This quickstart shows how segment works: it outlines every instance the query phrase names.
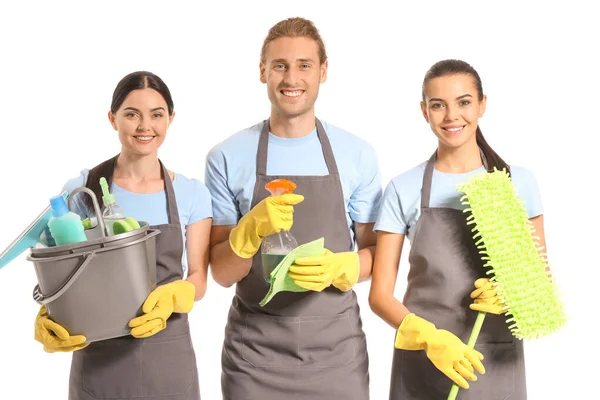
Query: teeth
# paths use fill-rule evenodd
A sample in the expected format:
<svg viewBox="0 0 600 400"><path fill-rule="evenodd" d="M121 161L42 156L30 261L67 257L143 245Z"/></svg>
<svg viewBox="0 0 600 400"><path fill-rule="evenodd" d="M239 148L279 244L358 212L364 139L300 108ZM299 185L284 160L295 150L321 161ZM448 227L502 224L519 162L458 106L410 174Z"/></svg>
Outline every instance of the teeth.
<svg viewBox="0 0 600 400"><path fill-rule="evenodd" d="M300 91L283 91L283 93L285 96L292 97L297 97L301 95L303 93Z"/></svg>
<svg viewBox="0 0 600 400"><path fill-rule="evenodd" d="M135 136L135 138L143 141L148 141L154 138L151 136Z"/></svg>
<svg viewBox="0 0 600 400"><path fill-rule="evenodd" d="M445 129L451 132L456 132L462 129L464 127L459 127L455 128L447 128Z"/></svg>

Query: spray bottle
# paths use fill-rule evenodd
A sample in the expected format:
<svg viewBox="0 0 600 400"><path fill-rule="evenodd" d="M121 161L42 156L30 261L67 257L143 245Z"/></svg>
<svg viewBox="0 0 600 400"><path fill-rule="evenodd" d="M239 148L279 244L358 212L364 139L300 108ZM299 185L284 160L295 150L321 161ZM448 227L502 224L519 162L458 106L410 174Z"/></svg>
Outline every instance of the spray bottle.
<svg viewBox="0 0 600 400"><path fill-rule="evenodd" d="M100 177L100 184L103 194L102 198L104 206L102 217L103 218L107 233L107 235L115 235L113 226L115 222L121 220L125 219L124 215L120 207L115 203L114 195L110 193L107 181L104 177Z"/></svg>
<svg viewBox="0 0 600 400"><path fill-rule="evenodd" d="M275 268L285 257L291 251L299 245L296 240L289 231L281 231L277 233L266 237L262 240L261 252L263 276L266 281L270 282L270 274ZM296 186L294 182L284 179L277 179L266 184L265 187L273 196L292 193Z"/></svg>

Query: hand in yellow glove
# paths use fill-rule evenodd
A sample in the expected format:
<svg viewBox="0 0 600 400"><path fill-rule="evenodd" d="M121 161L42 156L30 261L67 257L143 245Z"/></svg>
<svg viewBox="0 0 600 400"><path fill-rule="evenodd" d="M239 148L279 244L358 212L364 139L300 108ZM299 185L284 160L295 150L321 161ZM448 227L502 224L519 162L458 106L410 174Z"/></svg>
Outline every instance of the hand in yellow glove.
<svg viewBox="0 0 600 400"><path fill-rule="evenodd" d="M266 198L260 202L244 216L240 220L235 228L230 232L229 239L230 245L232 249L239 257L246 258L250 258L254 256L258 250L264 237L277 233L283 230L290 230L293 224L293 206L303 201L304 197L297 194L290 193L277 196L271 196Z"/></svg>
<svg viewBox="0 0 600 400"><path fill-rule="evenodd" d="M425 350L430 361L442 372L463 389L470 388L466 380L477 381L474 369L483 374L485 370L482 363L483 355L479 352L470 348L457 337L449 331L437 329L435 325L411 313L404 318L397 331L395 342L395 348L409 350Z"/></svg>
<svg viewBox="0 0 600 400"><path fill-rule="evenodd" d="M90 343L85 343L86 339L84 336L80 335L71 336L66 329L49 318L46 306L43 304L36 317L35 324L35 331L34 336L35 340L43 344L45 351L49 353L60 352L70 352L79 350L88 346Z"/></svg>
<svg viewBox="0 0 600 400"><path fill-rule="evenodd" d="M134 328L130 331L133 337L140 338L150 337L166 328L167 320L173 312L180 313L189 313L193 307L195 298L195 286L189 282L182 279L160 286L150 293L143 305L142 310L145 314L133 319L129 323L129 327Z"/></svg>
<svg viewBox="0 0 600 400"><path fill-rule="evenodd" d="M305 257L301 257L296 259L289 269L288 276L294 280L295 284L306 289L319 292L332 285L342 291L349 291L358 281L360 269L359 255L355 252L349 252L333 253L325 248L323 256Z"/></svg>
<svg viewBox="0 0 600 400"><path fill-rule="evenodd" d="M500 315L506 312L503 307L503 303L497 294L496 287L492 281L488 278L480 278L474 282L475 289L469 296L474 299L474 303L470 304L470 309L477 311Z"/></svg>

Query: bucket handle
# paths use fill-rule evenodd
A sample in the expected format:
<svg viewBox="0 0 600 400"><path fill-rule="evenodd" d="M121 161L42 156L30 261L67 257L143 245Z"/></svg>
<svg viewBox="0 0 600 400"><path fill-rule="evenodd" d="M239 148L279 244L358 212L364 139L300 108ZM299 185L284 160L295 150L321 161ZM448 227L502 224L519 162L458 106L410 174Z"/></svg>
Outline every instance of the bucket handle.
<svg viewBox="0 0 600 400"><path fill-rule="evenodd" d="M42 294L38 284L34 287L33 294L34 300L39 304L47 304L57 299L68 290L94 257L99 253L116 250L125 247L127 247L138 244L160 234L160 230L157 229L141 238L116 248L111 247L105 248L90 252L86 252L82 254L84 258L83 262L78 266L62 285L53 293L47 296ZM43 259L36 259L28 255L27 260L32 261L43 262L56 261L73 257L74 256L71 254Z"/></svg>
<svg viewBox="0 0 600 400"><path fill-rule="evenodd" d="M73 211L72 208L72 202L74 198L74 194L81 192L83 192L87 194L91 197L95 212L96 212L96 216L101 229L102 237L106 237L106 233L105 226L102 216L97 198L93 191L88 188L84 186L85 187L80 187L73 190L70 194L68 200L68 206L69 210Z"/></svg>
<svg viewBox="0 0 600 400"><path fill-rule="evenodd" d="M47 296L43 295L38 284L34 287L33 296L34 300L39 304L47 304L55 300L68 290L78 277L85 269L87 266L95 256L95 252L85 252L84 255L84 259L82 263L78 266L67 280L53 293Z"/></svg>

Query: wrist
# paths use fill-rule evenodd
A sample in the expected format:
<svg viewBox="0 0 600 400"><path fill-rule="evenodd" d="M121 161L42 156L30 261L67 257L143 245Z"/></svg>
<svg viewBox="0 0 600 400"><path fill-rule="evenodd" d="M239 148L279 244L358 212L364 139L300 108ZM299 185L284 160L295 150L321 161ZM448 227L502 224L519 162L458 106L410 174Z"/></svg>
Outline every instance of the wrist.
<svg viewBox="0 0 600 400"><path fill-rule="evenodd" d="M262 242L262 238L257 234L255 230L248 229L240 222L237 226L230 231L229 238L229 245L233 252L239 257L245 259L251 259L258 251Z"/></svg>

